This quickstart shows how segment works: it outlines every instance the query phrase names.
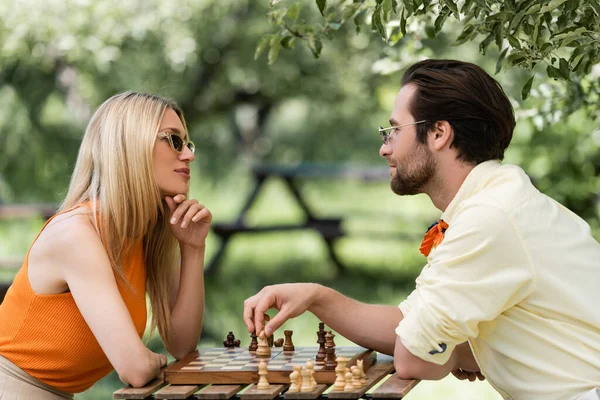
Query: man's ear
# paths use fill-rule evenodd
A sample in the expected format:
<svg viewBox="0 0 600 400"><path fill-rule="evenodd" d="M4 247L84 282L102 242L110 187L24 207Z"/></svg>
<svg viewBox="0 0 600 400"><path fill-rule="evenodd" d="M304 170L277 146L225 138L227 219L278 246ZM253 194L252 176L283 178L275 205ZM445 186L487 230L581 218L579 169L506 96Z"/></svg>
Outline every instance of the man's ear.
<svg viewBox="0 0 600 400"><path fill-rule="evenodd" d="M435 122L434 127L428 133L428 143L431 149L439 151L446 147L450 147L453 140L453 130L451 126L447 121L444 120Z"/></svg>

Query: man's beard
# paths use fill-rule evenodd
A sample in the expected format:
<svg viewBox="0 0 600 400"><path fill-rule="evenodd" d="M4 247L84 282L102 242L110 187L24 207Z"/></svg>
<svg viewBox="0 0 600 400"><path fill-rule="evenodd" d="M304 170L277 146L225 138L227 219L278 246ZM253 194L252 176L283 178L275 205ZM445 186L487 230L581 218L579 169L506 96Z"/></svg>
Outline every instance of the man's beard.
<svg viewBox="0 0 600 400"><path fill-rule="evenodd" d="M391 188L393 192L399 195L413 195L422 193L425 185L429 183L435 174L436 166L436 162L428 148L424 145L419 143L415 147L414 152L401 164L396 164L396 173L392 176L391 183Z"/></svg>

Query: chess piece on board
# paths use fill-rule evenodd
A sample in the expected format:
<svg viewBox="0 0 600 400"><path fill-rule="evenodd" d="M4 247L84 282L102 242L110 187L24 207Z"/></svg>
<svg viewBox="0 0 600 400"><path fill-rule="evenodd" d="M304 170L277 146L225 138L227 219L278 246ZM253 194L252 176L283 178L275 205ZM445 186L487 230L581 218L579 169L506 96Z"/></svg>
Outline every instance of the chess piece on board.
<svg viewBox="0 0 600 400"><path fill-rule="evenodd" d="M352 379L352 384L355 389L360 389L362 386L360 379L360 371L358 367L357 366L353 366L351 367Z"/></svg>
<svg viewBox="0 0 600 400"><path fill-rule="evenodd" d="M335 369L336 375L336 379L334 385L334 390L339 391L344 391L346 383L345 378L346 361L348 361L341 355L336 359L337 365Z"/></svg>
<svg viewBox="0 0 600 400"><path fill-rule="evenodd" d="M258 337L258 346L256 352L256 356L258 357L265 358L269 358L271 355L271 350L268 344L264 331L265 330L261 331Z"/></svg>
<svg viewBox="0 0 600 400"><path fill-rule="evenodd" d="M315 370L314 369L314 363L309 359L308 361L307 359L306 365L305 365L310 374L310 378L311 386L313 389L314 391L315 387L316 389L317 383L314 377Z"/></svg>
<svg viewBox="0 0 600 400"><path fill-rule="evenodd" d="M251 342L248 349L250 352L254 352L257 350L258 346L258 341L257 337L256 332L253 332L251 335Z"/></svg>
<svg viewBox="0 0 600 400"><path fill-rule="evenodd" d="M260 390L269 389L270 385L267 379L267 365L265 361L261 360L258 366L258 370L259 380L256 388Z"/></svg>
<svg viewBox="0 0 600 400"><path fill-rule="evenodd" d="M337 346L336 345L334 341L333 340L335 336L335 334L333 334L331 330L327 332L331 335L331 342L333 347Z"/></svg>
<svg viewBox="0 0 600 400"><path fill-rule="evenodd" d="M269 336L267 336L267 339L268 347L273 347L274 345L274 338L273 334ZM267 314L263 314L264 318L263 324L265 328L266 326L270 320L270 316Z"/></svg>
<svg viewBox="0 0 600 400"><path fill-rule="evenodd" d="M335 358L336 358L335 351L335 345L333 341L333 335L330 331L326 335L325 351L326 355L325 366L325 370L334 370L337 365Z"/></svg>
<svg viewBox="0 0 600 400"><path fill-rule="evenodd" d="M352 382L353 377L352 372L350 372L346 367L345 379L346 383L344 389L345 392L350 392L355 390L355 389Z"/></svg>
<svg viewBox="0 0 600 400"><path fill-rule="evenodd" d="M322 323L319 323L319 329L317 332L318 339L317 342L319 345L319 349L315 359L316 364L320 365L324 365L326 356L325 349L325 345L326 339L325 337L326 333L324 329L324 323L320 322Z"/></svg>
<svg viewBox="0 0 600 400"><path fill-rule="evenodd" d="M226 338L227 339L223 341L224 347L229 348L240 347L240 339L236 340L234 335L233 332L230 331L227 336Z"/></svg>
<svg viewBox="0 0 600 400"><path fill-rule="evenodd" d="M283 351L286 352L291 352L295 350L295 347L292 341L293 330L286 330L284 331L285 341L283 347Z"/></svg>
<svg viewBox="0 0 600 400"><path fill-rule="evenodd" d="M288 392L294 393L296 392L300 392L300 386L298 383L298 378L300 377L300 373L298 369L294 367L293 371L290 375L290 386L288 390Z"/></svg>
<svg viewBox="0 0 600 400"><path fill-rule="evenodd" d="M282 338L280 338L274 341L274 347L282 347L284 342L284 339Z"/></svg>
<svg viewBox="0 0 600 400"><path fill-rule="evenodd" d="M308 369L304 368L301 370L302 380L301 392L309 392L313 390L311 383L310 371Z"/></svg>
<svg viewBox="0 0 600 400"><path fill-rule="evenodd" d="M364 360L360 359L358 359L357 362L356 366L357 366L360 372L360 377L361 387L367 386L366 385L366 375L364 371Z"/></svg>

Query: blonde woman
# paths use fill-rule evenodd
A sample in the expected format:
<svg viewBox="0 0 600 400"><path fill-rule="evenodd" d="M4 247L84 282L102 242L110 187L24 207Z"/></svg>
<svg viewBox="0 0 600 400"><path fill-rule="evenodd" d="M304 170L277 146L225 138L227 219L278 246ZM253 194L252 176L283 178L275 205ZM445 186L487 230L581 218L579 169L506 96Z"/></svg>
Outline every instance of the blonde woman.
<svg viewBox="0 0 600 400"><path fill-rule="evenodd" d="M84 391L114 368L123 382L139 387L152 380L166 363L166 356L148 350L141 340L146 324L146 292L150 298L153 328L157 328L168 352L179 359L195 349L199 340L204 310L204 288L203 269L205 242L212 216L206 207L187 197L190 175L189 165L194 159L194 145L189 139L182 112L171 102L155 96L129 92L112 96L96 111L85 132L67 196L58 213L46 223L32 245L0 308L0 395L1 399L53 399L72 398L72 394Z"/></svg>

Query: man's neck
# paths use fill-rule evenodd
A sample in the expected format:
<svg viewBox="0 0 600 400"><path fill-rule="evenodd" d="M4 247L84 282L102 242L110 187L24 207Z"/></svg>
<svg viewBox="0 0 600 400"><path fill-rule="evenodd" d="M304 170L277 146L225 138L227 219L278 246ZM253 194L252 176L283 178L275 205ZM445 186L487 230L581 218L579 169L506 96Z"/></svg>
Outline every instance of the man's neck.
<svg viewBox="0 0 600 400"><path fill-rule="evenodd" d="M455 159L450 162L442 163L438 164L436 175L423 191L428 195L435 206L437 208L444 212L453 199L468 175L475 166L474 164L467 164Z"/></svg>

